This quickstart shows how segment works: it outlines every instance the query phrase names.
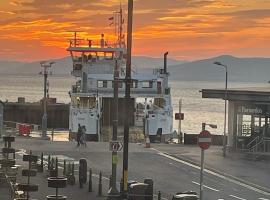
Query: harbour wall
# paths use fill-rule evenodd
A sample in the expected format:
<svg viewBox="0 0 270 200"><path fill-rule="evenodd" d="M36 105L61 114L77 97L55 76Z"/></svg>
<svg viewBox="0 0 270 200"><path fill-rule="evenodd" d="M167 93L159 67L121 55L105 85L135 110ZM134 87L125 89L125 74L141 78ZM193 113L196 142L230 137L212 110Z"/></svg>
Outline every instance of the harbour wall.
<svg viewBox="0 0 270 200"><path fill-rule="evenodd" d="M42 124L43 108L43 107L42 103L25 103L13 102L9 102L4 104L4 121L12 121L20 123L26 123L40 125ZM47 124L48 128L61 128L68 129L69 127L69 104L60 104L57 103L53 104L48 104L47 107L47 117L48 119Z"/></svg>

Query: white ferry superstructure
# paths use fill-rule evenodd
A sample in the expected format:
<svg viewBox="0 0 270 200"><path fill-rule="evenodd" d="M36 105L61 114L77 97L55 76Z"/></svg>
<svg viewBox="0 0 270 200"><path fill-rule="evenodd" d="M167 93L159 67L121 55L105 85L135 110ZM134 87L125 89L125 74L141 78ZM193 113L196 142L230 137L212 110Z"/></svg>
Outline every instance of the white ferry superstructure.
<svg viewBox="0 0 270 200"><path fill-rule="evenodd" d="M124 111L125 78L126 62L126 50L123 39L118 40L118 43L111 45L106 42L102 33L101 38L95 46L92 41L88 41L87 46L79 46L77 40L75 32L75 37L67 49L70 53L73 63L73 69L71 73L77 79L76 84L72 86L70 93L71 103L70 103L69 126L70 133L74 135L78 129L78 124L86 127L86 139L94 141L102 140L109 130L113 123L112 115L113 109L113 84L114 78L115 60L117 60L119 73L118 94L119 98L118 103L118 123L119 127L123 126L126 115ZM166 59L167 54L164 54L164 68L160 69L153 69L152 74L145 74L144 71L132 70L131 78L132 78L131 90L130 113L130 126L137 130L140 130L145 134L149 135L151 142L160 136L172 133L173 125L173 112L171 100L170 88L168 84L169 73L167 72ZM119 38L124 38L121 34Z"/></svg>

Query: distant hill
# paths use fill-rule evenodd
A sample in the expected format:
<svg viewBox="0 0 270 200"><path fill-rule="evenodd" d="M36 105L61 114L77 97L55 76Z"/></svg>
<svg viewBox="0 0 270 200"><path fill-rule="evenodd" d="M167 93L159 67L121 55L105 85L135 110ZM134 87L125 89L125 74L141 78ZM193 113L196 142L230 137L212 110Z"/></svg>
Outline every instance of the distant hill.
<svg viewBox="0 0 270 200"><path fill-rule="evenodd" d="M5 75L3 74L14 75L36 75L42 70L40 65L40 61L34 62L28 62L30 63L24 62L2 61L0 61L0 74ZM155 58L139 56L134 56L132 59L132 67L138 70L141 69L151 69L161 67L163 66L163 58ZM65 58L50 60L51 61L55 61L55 64L53 64L53 68L52 70L54 75L70 75L70 73L72 69L72 61L70 57L65 57ZM168 59L168 65L175 65L184 63L186 61L181 61L170 59Z"/></svg>
<svg viewBox="0 0 270 200"><path fill-rule="evenodd" d="M225 77L225 72L224 68L213 64L216 60L228 66L228 73L229 81L246 82L268 82L270 79L270 58L239 58L228 55L223 55L217 57L189 62L176 60L172 59L168 59L168 70L171 75L170 80L191 81L224 81ZM41 71L40 62L34 62L30 63L9 61L0 61L0 75L37 75ZM150 73L150 69L161 67L163 67L163 58L155 58L139 56L134 56L132 59L132 67L136 69L136 71L143 70ZM72 69L71 57L66 57L61 59L51 60L56 62L53 66L53 74L65 76L69 76Z"/></svg>
<svg viewBox="0 0 270 200"><path fill-rule="evenodd" d="M179 65L169 66L168 68L171 75L171 79L177 80L188 81L225 81L225 71L224 67L212 64L216 61L218 61L228 66L228 81L247 82L268 82L270 79L270 58L239 58L227 55L222 55L222 56L201 60L185 63Z"/></svg>

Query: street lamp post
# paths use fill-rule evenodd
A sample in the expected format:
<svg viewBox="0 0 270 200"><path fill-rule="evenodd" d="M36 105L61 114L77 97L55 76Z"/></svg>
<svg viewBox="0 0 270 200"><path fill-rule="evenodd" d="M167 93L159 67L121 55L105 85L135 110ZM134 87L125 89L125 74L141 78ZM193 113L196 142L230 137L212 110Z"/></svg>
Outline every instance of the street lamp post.
<svg viewBox="0 0 270 200"><path fill-rule="evenodd" d="M227 88L228 82L228 72L227 67L228 69L227 65L225 65L220 62L214 62L215 65L223 66L225 69L225 74L226 72L225 79L225 96L224 94L225 103L224 108L225 106L224 113L224 127L223 144L223 157L226 157L226 135L227 119L227 98L228 92Z"/></svg>
<svg viewBox="0 0 270 200"><path fill-rule="evenodd" d="M47 136L47 80L49 73L49 68L51 68L52 64L56 63L54 62L50 62L48 65L46 61L44 61L40 63L43 68L43 72L42 71L41 74L43 73L44 78L44 90L43 105L43 109L42 126L42 138L46 138Z"/></svg>

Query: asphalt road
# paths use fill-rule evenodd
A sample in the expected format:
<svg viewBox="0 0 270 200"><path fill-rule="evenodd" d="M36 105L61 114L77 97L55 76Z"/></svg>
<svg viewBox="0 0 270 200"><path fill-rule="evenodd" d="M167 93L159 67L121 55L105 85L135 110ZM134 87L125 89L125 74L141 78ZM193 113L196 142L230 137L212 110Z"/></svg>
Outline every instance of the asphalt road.
<svg viewBox="0 0 270 200"><path fill-rule="evenodd" d="M129 159L129 180L143 181L146 178L152 178L154 182L154 186L155 194L161 191L163 199L171 199L172 195L177 192L181 192L189 190L196 191L199 195L199 184L200 170L198 167L184 161L168 155L154 149L147 149L142 146L144 145L130 144ZM23 150L23 149L30 150L37 154L41 153L60 156L66 156L78 160L81 158L86 158L88 162L88 166L92 168L94 173L97 174L101 171L103 172L103 176L108 177L111 173L111 153L109 150L108 143L88 143L86 148L82 147L76 147L75 142L55 142L35 140L25 139L16 139L15 148ZM270 200L270 194L268 193L223 176L207 170L204 177L204 200L256 200ZM117 180L120 181L122 165L122 153L119 153Z"/></svg>

